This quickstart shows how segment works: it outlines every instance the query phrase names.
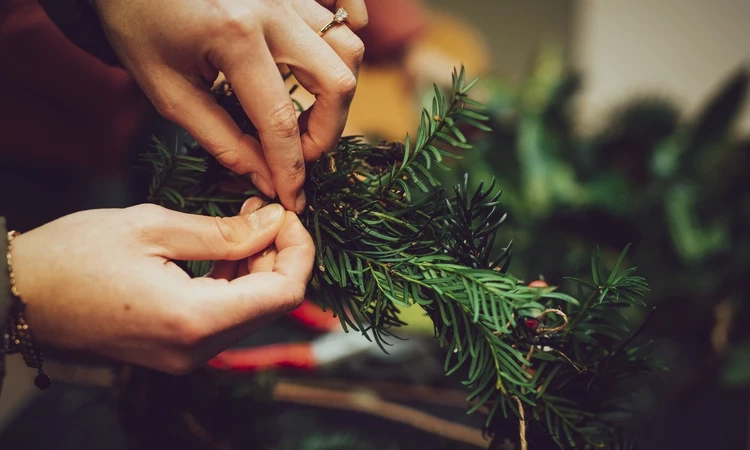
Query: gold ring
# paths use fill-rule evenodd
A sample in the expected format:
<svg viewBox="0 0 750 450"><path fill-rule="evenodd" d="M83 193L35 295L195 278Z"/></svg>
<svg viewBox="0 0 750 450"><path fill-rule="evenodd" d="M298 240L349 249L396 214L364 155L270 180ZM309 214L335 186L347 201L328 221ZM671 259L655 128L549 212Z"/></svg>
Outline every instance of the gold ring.
<svg viewBox="0 0 750 450"><path fill-rule="evenodd" d="M348 13L346 12L344 8L339 8L334 15L331 21L322 28L320 30L318 33L321 36L332 27L337 24L342 23L346 21L348 17Z"/></svg>

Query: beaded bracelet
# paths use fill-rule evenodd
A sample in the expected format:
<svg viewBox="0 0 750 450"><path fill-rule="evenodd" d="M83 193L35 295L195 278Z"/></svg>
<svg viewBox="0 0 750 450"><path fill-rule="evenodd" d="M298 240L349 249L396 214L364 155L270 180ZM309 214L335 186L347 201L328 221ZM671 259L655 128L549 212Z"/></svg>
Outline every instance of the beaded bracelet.
<svg viewBox="0 0 750 450"><path fill-rule="evenodd" d="M18 231L11 231L7 233L8 241L8 246L6 255L10 279L10 288L13 301L6 336L8 340L6 347L8 353L15 353L20 352L27 366L38 370L38 374L34 381L35 385L41 390L45 390L51 385L51 379L43 370L43 353L36 348L34 344L34 336L27 322L25 313L26 303L22 298L16 284L15 276L12 266L12 240L20 234Z"/></svg>

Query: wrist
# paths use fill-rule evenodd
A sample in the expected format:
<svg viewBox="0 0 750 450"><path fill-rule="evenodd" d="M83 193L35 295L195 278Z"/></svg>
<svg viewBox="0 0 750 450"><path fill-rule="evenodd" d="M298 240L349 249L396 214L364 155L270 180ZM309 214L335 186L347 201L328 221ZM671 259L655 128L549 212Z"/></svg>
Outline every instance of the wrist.
<svg viewBox="0 0 750 450"><path fill-rule="evenodd" d="M41 390L47 389L50 384L50 378L43 370L43 354L38 348L32 328L27 320L26 311L27 305L22 296L19 286L14 260L17 254L15 250L16 240L21 234L15 231L11 231L6 234L7 242L6 261L9 278L11 305L7 325L8 344L11 351L20 353L27 366L38 370L38 375L35 380L35 385Z"/></svg>
<svg viewBox="0 0 750 450"><path fill-rule="evenodd" d="M36 340L42 345L46 345L55 341L48 336L46 319L40 311L40 299L47 295L40 295L34 281L37 276L37 270L47 262L44 251L40 252L35 248L33 231L24 233L19 233L8 241L7 252L11 258L5 258L9 263L6 274L13 273L10 278L11 312L14 313L18 305L22 304L29 327L34 329Z"/></svg>
<svg viewBox="0 0 750 450"><path fill-rule="evenodd" d="M0 342L0 381L4 372L4 362L3 357L8 347L9 336L7 331L10 318L12 299L10 288L10 280L8 267L6 258L0 255L0 338L3 338ZM0 248L5 249L8 244L4 218L0 217Z"/></svg>

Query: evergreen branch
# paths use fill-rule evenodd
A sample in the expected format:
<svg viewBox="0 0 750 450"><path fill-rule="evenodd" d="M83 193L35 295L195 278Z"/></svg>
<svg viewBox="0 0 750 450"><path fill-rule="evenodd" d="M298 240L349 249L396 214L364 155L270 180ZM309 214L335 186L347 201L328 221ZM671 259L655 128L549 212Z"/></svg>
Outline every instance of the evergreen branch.
<svg viewBox="0 0 750 450"><path fill-rule="evenodd" d="M571 278L578 286L577 299L552 287L531 288L509 274L510 243L496 253L496 236L506 218L494 182L470 192L467 177L448 195L430 171L445 168L444 159L458 157L452 149L471 149L464 132L468 129L486 129L482 105L467 96L475 81L466 83L464 70L455 73L448 100L437 87L430 114L424 109L414 142L370 144L357 137L343 137L334 151L309 167L305 187L309 208L301 218L316 244L316 262L308 292L323 308L333 310L347 330L350 326L385 349L392 330L402 325L398 307L417 305L432 318L438 343L446 352L445 373L461 373L473 411L486 409L488 430L496 433L505 419L520 416L514 398L527 405L529 433L546 433L560 448L616 443L616 425L601 419L613 407L616 382L628 375L650 370L649 347L634 347L627 322L617 314L622 308L641 307L648 285L630 269L621 269L627 248L608 275L597 249L591 259L591 279ZM210 215L231 215L252 186L236 191L223 190L216 181L232 177L227 170L211 161L201 147L192 148L183 156L157 143L154 151L140 158L154 170L149 200L176 209ZM228 84L216 91L217 98L245 131L253 129ZM193 275L207 273L211 262L190 262L187 267ZM573 318L568 322L547 311L563 311Z"/></svg>
<svg viewBox="0 0 750 450"><path fill-rule="evenodd" d="M582 305L581 309L571 321L569 325L571 329L574 329L580 320L584 318L586 314L591 307L594 301L601 293L597 290L593 290ZM576 279L568 278L570 280L574 280Z"/></svg>

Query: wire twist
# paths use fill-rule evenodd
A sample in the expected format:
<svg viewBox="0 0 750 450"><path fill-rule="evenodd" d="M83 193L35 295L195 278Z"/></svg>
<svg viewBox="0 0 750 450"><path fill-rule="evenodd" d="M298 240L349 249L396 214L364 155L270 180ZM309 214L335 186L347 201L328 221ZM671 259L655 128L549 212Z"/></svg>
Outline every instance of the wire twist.
<svg viewBox="0 0 750 450"><path fill-rule="evenodd" d="M562 311L558 309L545 309L539 317L541 323L547 315L553 313L561 317L564 323L554 328L546 328L542 327L537 330L537 334L546 334L555 333L563 330L567 327L569 322L566 314Z"/></svg>

